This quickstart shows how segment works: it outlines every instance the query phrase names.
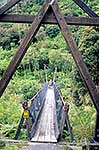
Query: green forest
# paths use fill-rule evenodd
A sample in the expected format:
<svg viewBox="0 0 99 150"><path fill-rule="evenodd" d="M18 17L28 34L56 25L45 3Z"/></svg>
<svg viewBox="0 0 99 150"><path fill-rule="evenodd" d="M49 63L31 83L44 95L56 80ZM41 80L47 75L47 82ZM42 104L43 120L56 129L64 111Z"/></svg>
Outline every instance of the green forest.
<svg viewBox="0 0 99 150"><path fill-rule="evenodd" d="M72 126L74 137L75 142L87 141L91 139L94 133L95 126L96 112L92 102L88 91L84 83L81 78L72 56L70 50L63 37L58 26L56 25L42 25L39 31L36 36L32 39L32 43L29 48L23 59L18 67L2 97L0 99L0 137L7 137L13 140L21 116L23 111L21 103L25 100L30 101L33 96L39 91L45 81L45 76L44 65L48 66L46 70L48 76L48 80L52 79L54 75L55 70L57 67L56 78L56 82L62 93L64 100L69 104L70 108L69 113L70 121ZM87 26L72 26L68 26L74 38L83 57L83 59L88 68L88 69L97 88L99 87L99 72L98 68L99 60L99 27ZM24 24L0 23L0 80L3 74L17 50L24 37L31 25L32 24ZM31 14L36 15L41 8L45 0L22 0L21 2L8 11L10 13L19 14ZM63 15L66 16L87 16L87 14L82 10L71 0L58 0L59 6ZM99 4L98 0L83 0L92 10L99 14ZM19 139L25 140L27 139L25 131L23 131ZM66 132L64 130L64 140L68 140ZM1 7L3 3L7 2L5 1L0 2Z"/></svg>

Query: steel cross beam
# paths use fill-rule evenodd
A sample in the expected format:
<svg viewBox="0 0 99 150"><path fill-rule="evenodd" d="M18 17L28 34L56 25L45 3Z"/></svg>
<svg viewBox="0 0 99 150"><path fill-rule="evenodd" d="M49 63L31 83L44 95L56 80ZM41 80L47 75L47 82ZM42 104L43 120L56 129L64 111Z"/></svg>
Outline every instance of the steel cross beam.
<svg viewBox="0 0 99 150"><path fill-rule="evenodd" d="M83 11L84 9L84 13L85 12L91 17L99 17L96 13L89 8L82 0L73 0Z"/></svg>
<svg viewBox="0 0 99 150"><path fill-rule="evenodd" d="M36 16L32 15L16 14L3 14L5 15L1 15L0 18L0 22L19 23L32 23L34 20ZM75 25L90 26L99 26L99 17L89 17L91 18L87 17L64 17L64 18L68 25ZM43 22L42 20L42 24L57 24L57 22L55 16L52 14L48 15L45 16Z"/></svg>
<svg viewBox="0 0 99 150"><path fill-rule="evenodd" d="M15 5L20 1L22 0L10 0L9 2L0 8L0 15L3 14Z"/></svg>
<svg viewBox="0 0 99 150"><path fill-rule="evenodd" d="M85 83L90 95L94 105L97 111L99 112L99 96L95 85L91 78L90 74L85 64L81 55L79 51L76 43L73 38L71 33L70 32L67 24L64 18L61 14L60 10L57 4L58 3L53 3L53 5L51 5L51 7L53 11L59 26L63 36L69 47L70 47L71 53L75 61L77 67Z"/></svg>
<svg viewBox="0 0 99 150"><path fill-rule="evenodd" d="M46 2L43 6L41 10L35 18L31 26L31 27L27 33L20 46L13 58L10 63L7 69L4 73L1 80L0 81L0 96L2 95L8 84L11 79L11 78L16 70L21 61L25 54L28 48L32 41L32 39L36 34L39 29L40 26L43 19L45 15L48 10L49 6L49 2L52 0L50 0Z"/></svg>

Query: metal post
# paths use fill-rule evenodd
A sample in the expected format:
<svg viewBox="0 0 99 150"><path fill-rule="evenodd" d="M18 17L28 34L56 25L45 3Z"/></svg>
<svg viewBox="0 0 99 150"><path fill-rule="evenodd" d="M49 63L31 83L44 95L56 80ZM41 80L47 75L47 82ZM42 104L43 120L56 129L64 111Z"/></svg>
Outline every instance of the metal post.
<svg viewBox="0 0 99 150"><path fill-rule="evenodd" d="M96 122L95 132L94 139L95 141L99 142L99 113L97 113Z"/></svg>
<svg viewBox="0 0 99 150"><path fill-rule="evenodd" d="M46 82L48 82L47 72L46 68L47 68L46 64L44 64L44 69Z"/></svg>

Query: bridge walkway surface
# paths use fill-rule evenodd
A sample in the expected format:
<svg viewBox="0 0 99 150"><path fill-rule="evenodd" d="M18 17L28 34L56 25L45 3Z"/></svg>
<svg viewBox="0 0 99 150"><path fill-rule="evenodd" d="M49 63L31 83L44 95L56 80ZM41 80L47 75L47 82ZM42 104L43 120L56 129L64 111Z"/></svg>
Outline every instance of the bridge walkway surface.
<svg viewBox="0 0 99 150"><path fill-rule="evenodd" d="M32 145L23 147L22 150L73 150L73 149L67 146L59 145L60 144L46 143L33 143ZM82 150L80 149L74 149L77 150Z"/></svg>
<svg viewBox="0 0 99 150"><path fill-rule="evenodd" d="M47 91L45 98L45 101L42 112L41 111L41 115L37 123L37 125L35 133L32 139L31 140L31 141L40 142L55 142L53 143L57 142L58 134L59 136L58 125L57 121L56 108L56 103L55 99L54 90L53 86L50 86Z"/></svg>

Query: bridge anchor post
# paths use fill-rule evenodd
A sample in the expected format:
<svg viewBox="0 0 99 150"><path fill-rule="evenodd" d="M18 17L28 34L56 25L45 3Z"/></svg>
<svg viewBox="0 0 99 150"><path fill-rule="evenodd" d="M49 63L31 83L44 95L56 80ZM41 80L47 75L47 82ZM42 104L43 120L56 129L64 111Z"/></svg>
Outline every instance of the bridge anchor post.
<svg viewBox="0 0 99 150"><path fill-rule="evenodd" d="M99 113L97 113L96 121L96 125L95 130L94 140L99 143Z"/></svg>
<svg viewBox="0 0 99 150"><path fill-rule="evenodd" d="M90 141L89 146L89 150L99 150L99 113L97 111L96 122L95 131L94 138Z"/></svg>

